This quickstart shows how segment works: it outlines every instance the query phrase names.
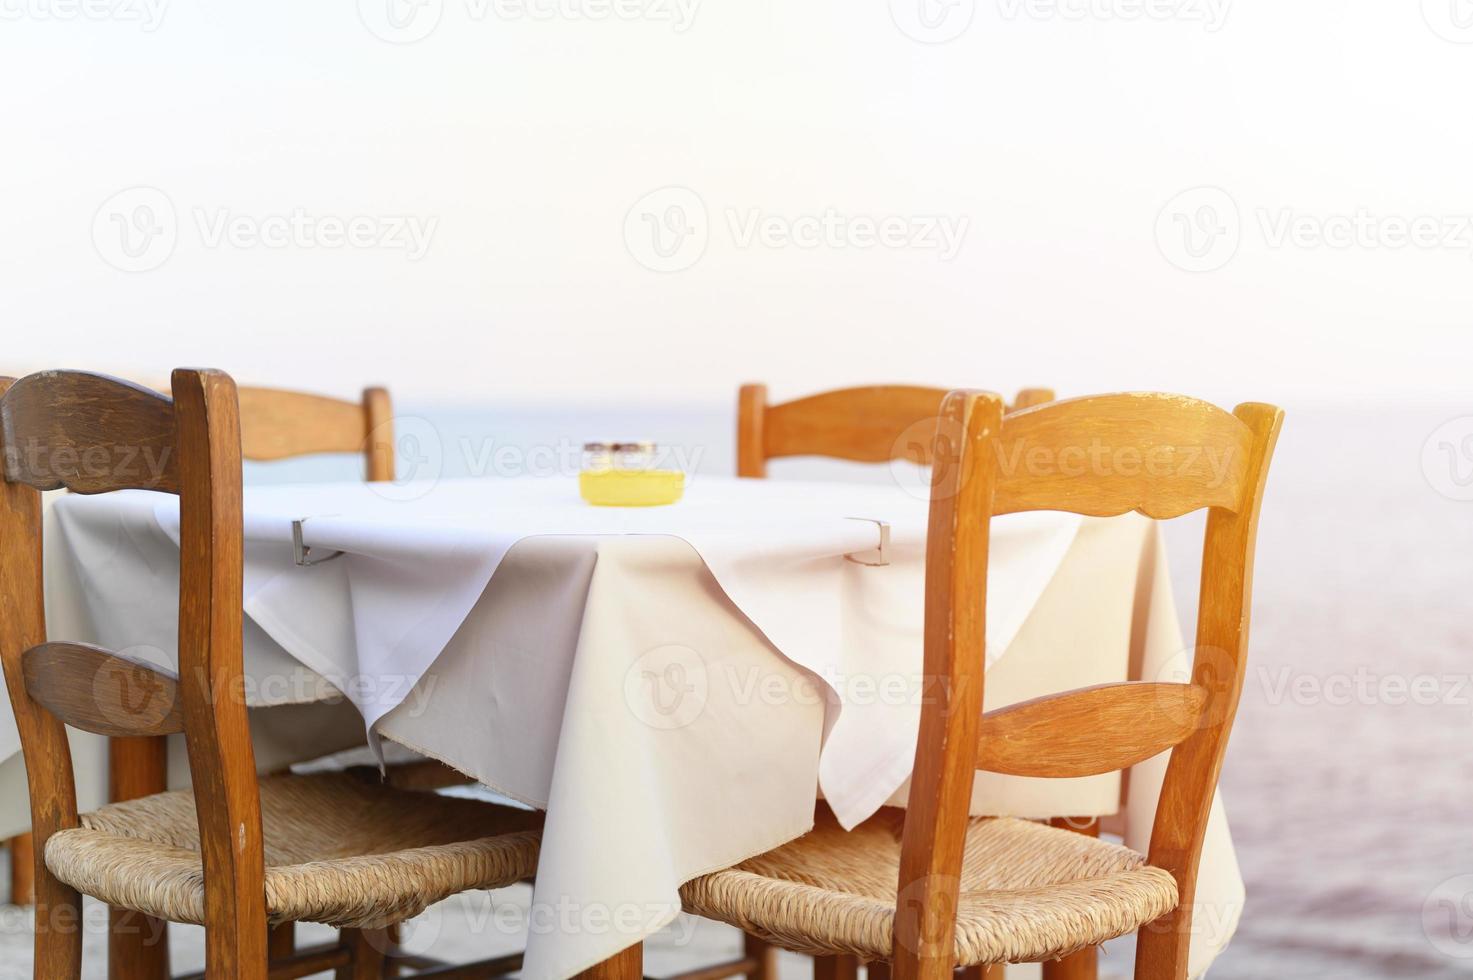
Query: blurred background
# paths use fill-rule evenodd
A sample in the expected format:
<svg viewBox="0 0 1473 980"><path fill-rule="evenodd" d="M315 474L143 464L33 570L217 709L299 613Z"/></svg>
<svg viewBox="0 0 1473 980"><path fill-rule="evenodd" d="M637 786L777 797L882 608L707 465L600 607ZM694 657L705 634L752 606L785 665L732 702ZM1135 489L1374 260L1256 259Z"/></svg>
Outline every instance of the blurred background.
<svg viewBox="0 0 1473 980"><path fill-rule="evenodd" d="M776 401L831 386L878 382L1056 389L1062 397L1125 388L1181 391L1217 402L1273 401L1289 411L1263 511L1250 676L1222 787L1249 893L1242 925L1214 978L1473 976L1473 761L1464 749L1473 730L1473 186L1466 178L1473 134L1462 122L1473 69L1473 11L1464 0L1275 4L1257 0L819 0L345 0L327 5L158 0L0 0L1 374L73 366L159 382L178 364L224 368L241 381L354 397L365 383L387 384L400 411L401 463L447 477L534 474L592 437L651 438L679 448L696 473L731 473L736 385L766 380ZM1183 615L1194 616L1199 521L1169 531ZM259 482L357 474L355 459L251 467ZM796 463L773 473L887 480L890 473Z"/></svg>

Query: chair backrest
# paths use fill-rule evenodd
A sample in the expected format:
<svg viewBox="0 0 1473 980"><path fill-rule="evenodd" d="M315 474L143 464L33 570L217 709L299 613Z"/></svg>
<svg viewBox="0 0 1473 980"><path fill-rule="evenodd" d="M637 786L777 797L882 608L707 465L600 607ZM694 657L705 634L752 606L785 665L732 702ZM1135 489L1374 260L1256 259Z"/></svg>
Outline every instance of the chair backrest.
<svg viewBox="0 0 1473 980"><path fill-rule="evenodd" d="M778 404L768 404L766 385L751 383L740 388L738 404L738 476L765 477L767 459L788 456L819 456L863 462L883 462L906 457L918 463L930 463L937 415L948 390L944 388L894 385L837 389ZM1017 394L1013 408L1022 409L1054 400L1052 389L1026 387Z"/></svg>
<svg viewBox="0 0 1473 980"><path fill-rule="evenodd" d="M364 453L366 478L372 482L392 481L395 473L391 399L387 390L381 387L365 388L359 403L302 392L264 387L240 386L239 392L242 457L254 461L267 461L320 453Z"/></svg>
<svg viewBox="0 0 1473 980"><path fill-rule="evenodd" d="M969 802L976 769L1036 777L1077 777L1118 770L1171 750L1147 858L1176 877L1181 903L1177 910L1139 932L1136 978L1184 978L1198 863L1210 807L1244 677L1254 541L1266 474L1282 419L1281 410L1264 404L1241 404L1231 414L1204 402L1172 395L1116 394L1054 402L1007 415L997 395L960 391L948 394L941 409L935 446L927 553L924 670L927 686L904 831L896 928L896 976L902 980L950 978L954 921ZM1136 511L1161 520L1208 508L1194 668L1189 684L1129 682L1065 692L982 714L986 580L990 519L995 514L1048 509L1103 516Z"/></svg>
<svg viewBox="0 0 1473 980"><path fill-rule="evenodd" d="M264 875L259 794L242 685L242 489L240 431L236 386L219 371L179 369L172 374L172 398L117 379L80 372L45 372L0 384L0 449L4 459L0 486L0 658L24 753L38 853L53 833L79 826L74 780L64 725L109 736L185 734L199 820L208 923L229 923L238 935L255 936L265 929ZM180 519L179 675L89 645L46 642L43 599L40 491L60 488L84 494L134 488L178 494ZM76 907L77 895L38 863L36 930L64 928L51 913ZM254 964L233 963L234 951L206 939L210 975L254 972ZM75 953L80 963L80 932L73 923Z"/></svg>

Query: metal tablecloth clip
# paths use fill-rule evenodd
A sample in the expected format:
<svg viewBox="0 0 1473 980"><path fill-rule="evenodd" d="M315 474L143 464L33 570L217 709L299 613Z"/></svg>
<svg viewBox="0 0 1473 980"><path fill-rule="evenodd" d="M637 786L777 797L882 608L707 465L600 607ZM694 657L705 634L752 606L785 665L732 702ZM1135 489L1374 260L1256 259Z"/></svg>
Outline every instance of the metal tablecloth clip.
<svg viewBox="0 0 1473 980"><path fill-rule="evenodd" d="M848 517L852 520L867 521L878 526L879 534L878 556L876 560L868 560L858 557L852 553L846 554L844 559L863 565L874 567L886 566L890 565L889 556L889 550L891 535L891 526L888 522L876 519L859 517Z"/></svg>
<svg viewBox="0 0 1473 980"><path fill-rule="evenodd" d="M292 529L294 562L298 566L307 567L324 563L342 556L345 552L339 551L333 551L325 557L317 558L311 558L312 549L303 542L303 524L306 518L291 521Z"/></svg>

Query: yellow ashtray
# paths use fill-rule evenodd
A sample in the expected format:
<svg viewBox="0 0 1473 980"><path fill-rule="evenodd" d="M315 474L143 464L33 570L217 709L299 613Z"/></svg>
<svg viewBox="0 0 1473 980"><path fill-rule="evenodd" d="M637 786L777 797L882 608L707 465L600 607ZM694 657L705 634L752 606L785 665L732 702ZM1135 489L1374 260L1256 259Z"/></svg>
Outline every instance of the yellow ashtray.
<svg viewBox="0 0 1473 980"><path fill-rule="evenodd" d="M620 506L627 507L668 505L677 502L683 494L684 473L676 470L632 469L612 468L608 469L584 471L579 474L579 486L582 499L596 506Z"/></svg>

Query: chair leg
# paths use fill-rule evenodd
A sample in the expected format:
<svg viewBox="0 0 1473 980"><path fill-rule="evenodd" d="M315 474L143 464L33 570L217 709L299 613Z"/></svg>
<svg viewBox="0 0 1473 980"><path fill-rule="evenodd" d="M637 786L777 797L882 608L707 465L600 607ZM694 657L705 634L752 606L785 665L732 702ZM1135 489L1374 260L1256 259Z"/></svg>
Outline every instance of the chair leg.
<svg viewBox="0 0 1473 980"><path fill-rule="evenodd" d="M403 963L394 958L394 954L401 952L400 948L401 934L401 923L388 926L385 932L385 961L383 969L383 975L386 980L395 980L402 975Z"/></svg>
<svg viewBox="0 0 1473 980"><path fill-rule="evenodd" d="M10 886L10 902L15 905L32 905L35 901L34 855L33 837L30 832L11 838L7 843L11 863Z"/></svg>
<svg viewBox="0 0 1473 980"><path fill-rule="evenodd" d="M108 980L168 980L170 974L167 922L127 909L110 907L108 911L109 934L108 939Z"/></svg>
<svg viewBox="0 0 1473 980"><path fill-rule="evenodd" d="M1042 966L1042 980L1098 980L1098 954L1096 948L1092 947L1074 953L1054 961L1045 962ZM1100 821L1094 818L1056 818L1050 821L1051 826L1072 831L1090 837L1098 838L1100 833Z"/></svg>
<svg viewBox="0 0 1473 980"><path fill-rule="evenodd" d="M45 869L37 866L36 879L33 976L54 980L81 980L83 930L81 896L75 890L56 879Z"/></svg>
<svg viewBox="0 0 1473 980"><path fill-rule="evenodd" d="M268 958L273 961L289 957L295 953L295 922L284 922L269 929L267 942Z"/></svg>
<svg viewBox="0 0 1473 980"><path fill-rule="evenodd" d="M882 960L870 961L866 966L866 972L868 980L890 980L892 972L890 962Z"/></svg>
<svg viewBox="0 0 1473 980"><path fill-rule="evenodd" d="M577 975L577 980L642 980L643 960L643 951L642 942L638 942Z"/></svg>
<svg viewBox="0 0 1473 980"><path fill-rule="evenodd" d="M338 968L335 972L335 980L379 980L383 976L387 943L387 929L364 930L356 929L342 929L340 933L340 942L351 950L352 958L348 965Z"/></svg>
<svg viewBox="0 0 1473 980"><path fill-rule="evenodd" d="M108 980L166 980L169 976L169 960L166 923L130 910L109 908ZM115 738L109 740L109 797L114 802L126 801L164 791L167 787L167 744L164 738Z"/></svg>
<svg viewBox="0 0 1473 980"><path fill-rule="evenodd" d="M777 948L763 940L749 934L743 934L743 958L756 959L758 966L746 975L747 980L778 980Z"/></svg>
<svg viewBox="0 0 1473 980"><path fill-rule="evenodd" d="M845 955L837 956L813 956L813 970L814 980L857 980L859 963L856 957Z"/></svg>

